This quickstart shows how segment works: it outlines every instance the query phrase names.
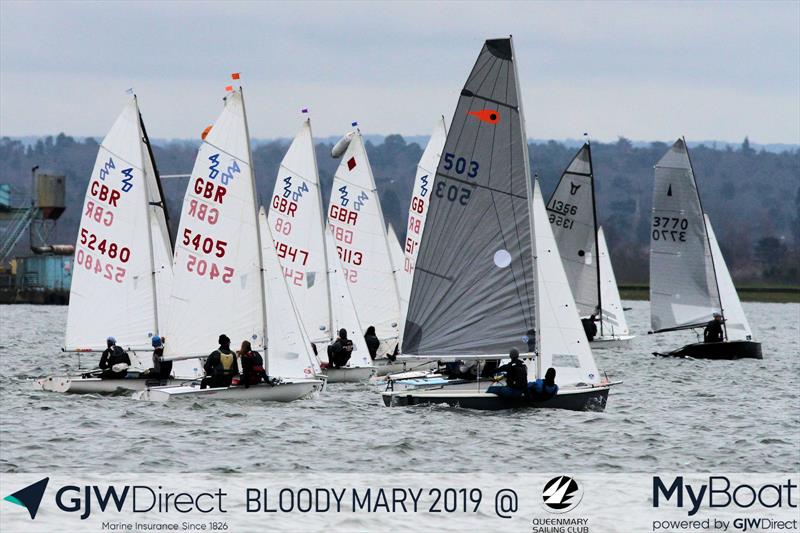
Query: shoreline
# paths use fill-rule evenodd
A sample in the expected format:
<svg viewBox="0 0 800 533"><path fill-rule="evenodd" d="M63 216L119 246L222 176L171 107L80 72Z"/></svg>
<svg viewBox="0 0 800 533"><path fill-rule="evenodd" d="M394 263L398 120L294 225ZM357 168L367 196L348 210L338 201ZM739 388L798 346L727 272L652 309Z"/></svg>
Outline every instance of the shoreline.
<svg viewBox="0 0 800 533"><path fill-rule="evenodd" d="M800 303L800 286L776 286L770 287L746 286L737 287L737 292L741 300L749 302L780 303ZM619 284L619 290L621 299L634 300L649 300L649 285L643 284Z"/></svg>

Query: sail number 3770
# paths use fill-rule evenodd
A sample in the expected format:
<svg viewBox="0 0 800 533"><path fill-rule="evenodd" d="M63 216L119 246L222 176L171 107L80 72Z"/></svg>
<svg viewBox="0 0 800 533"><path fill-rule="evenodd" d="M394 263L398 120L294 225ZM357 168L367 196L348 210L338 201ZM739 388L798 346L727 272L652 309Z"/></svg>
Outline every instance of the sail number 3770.
<svg viewBox="0 0 800 533"><path fill-rule="evenodd" d="M653 223L652 238L655 242L659 240L677 242L686 242L686 231L688 228L688 221L686 218L674 217L667 217L653 216Z"/></svg>
<svg viewBox="0 0 800 533"><path fill-rule="evenodd" d="M445 178L439 176L434 191L434 195L452 202L458 201L462 205L467 206L472 191L471 188L452 183L448 184ZM469 178L476 178L480 167L479 162L472 160L468 160L463 157L457 157L452 153L445 153L443 157L442 169Z"/></svg>

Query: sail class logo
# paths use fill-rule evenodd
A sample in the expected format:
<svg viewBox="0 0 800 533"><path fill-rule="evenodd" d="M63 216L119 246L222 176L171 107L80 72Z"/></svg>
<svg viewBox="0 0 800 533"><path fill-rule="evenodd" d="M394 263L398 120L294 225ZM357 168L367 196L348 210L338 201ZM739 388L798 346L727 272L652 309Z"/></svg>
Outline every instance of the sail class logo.
<svg viewBox="0 0 800 533"><path fill-rule="evenodd" d="M50 477L46 477L12 494L5 497L4 500L26 508L30 515L31 519L35 519L37 513Z"/></svg>
<svg viewBox="0 0 800 533"><path fill-rule="evenodd" d="M543 505L548 512L555 513L565 513L577 507L581 501L583 496L583 488L578 484L576 480L570 477L561 475L553 478L546 483L542 491Z"/></svg>
<svg viewBox="0 0 800 533"><path fill-rule="evenodd" d="M498 123L500 119L499 111L488 109L479 111L469 111L468 114L475 117L479 120L493 125Z"/></svg>

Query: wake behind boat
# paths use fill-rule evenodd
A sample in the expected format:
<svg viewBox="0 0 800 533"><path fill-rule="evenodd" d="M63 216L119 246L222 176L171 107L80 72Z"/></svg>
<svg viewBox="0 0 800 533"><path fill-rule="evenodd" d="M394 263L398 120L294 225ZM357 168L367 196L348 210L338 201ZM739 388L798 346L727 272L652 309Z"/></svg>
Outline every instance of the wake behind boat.
<svg viewBox="0 0 800 533"><path fill-rule="evenodd" d="M704 214L688 150L684 139L678 139L657 164L655 170L650 257L650 289L652 334L705 327L704 342L693 343L668 352L654 352L654 355L714 359L762 358L761 344L752 340L752 333L708 217Z"/></svg>
<svg viewBox="0 0 800 533"><path fill-rule="evenodd" d="M523 347L521 359L528 359L527 378L535 384L545 377L545 370L554 369L558 387L567 392L562 400L559 391L551 401L527 401L528 395L514 394L515 398L489 392L452 390L445 386L382 393L386 406L438 403L480 409L524 408L604 409L610 383L601 380L578 315L537 181L532 188L523 116L511 38L487 40L461 93L432 187L432 194L416 261L401 352L410 357L451 358L456 360L477 361L501 358L515 344Z"/></svg>
<svg viewBox="0 0 800 533"><path fill-rule="evenodd" d="M85 196L72 277L64 353L109 353L100 359L107 367L82 374L41 378L34 385L44 391L80 393L114 393L123 390L138 390L148 385L169 383L170 374L149 370L153 341L163 329L165 304L170 291L172 276L172 249L167 223L167 213L159 177L136 97L133 95L102 142Z"/></svg>

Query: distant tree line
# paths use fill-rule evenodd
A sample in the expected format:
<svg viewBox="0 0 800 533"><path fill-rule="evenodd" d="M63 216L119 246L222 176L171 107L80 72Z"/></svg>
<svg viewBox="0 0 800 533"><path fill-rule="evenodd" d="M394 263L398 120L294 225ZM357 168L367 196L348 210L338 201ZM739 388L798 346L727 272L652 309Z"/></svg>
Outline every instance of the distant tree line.
<svg viewBox="0 0 800 533"><path fill-rule="evenodd" d="M762 283L797 283L800 278L800 149L778 153L755 151L746 138L738 149L700 146L690 150L704 208L712 222L728 265L736 281ZM656 142L637 148L628 139L620 138L616 143L593 143L592 150L598 205L598 217L606 232L617 277L621 283L646 283L648 278L648 259L650 212L652 200L653 166L669 148L668 143ZM67 179L67 208L59 223L56 238L61 243L75 242L83 198L97 153L98 142L90 138L80 141L63 134L49 136L29 145L7 138L0 139L0 183L10 183L20 196L29 194L31 166L40 165L40 171L66 175ZM423 149L416 143L408 143L399 135L388 135L382 144L367 143L367 149L379 191L385 218L403 239L414 176ZM577 150L555 141L529 144L532 171L539 176L546 197L553 191L557 181ZM256 143L253 155L259 195L263 205L268 203L287 142ZM163 174L185 174L191 171L199 142L180 141L153 146L158 170ZM331 144L319 143L316 148L324 199L327 204L334 173L339 162L330 157ZM177 230L181 204L188 179L164 180L173 233Z"/></svg>

